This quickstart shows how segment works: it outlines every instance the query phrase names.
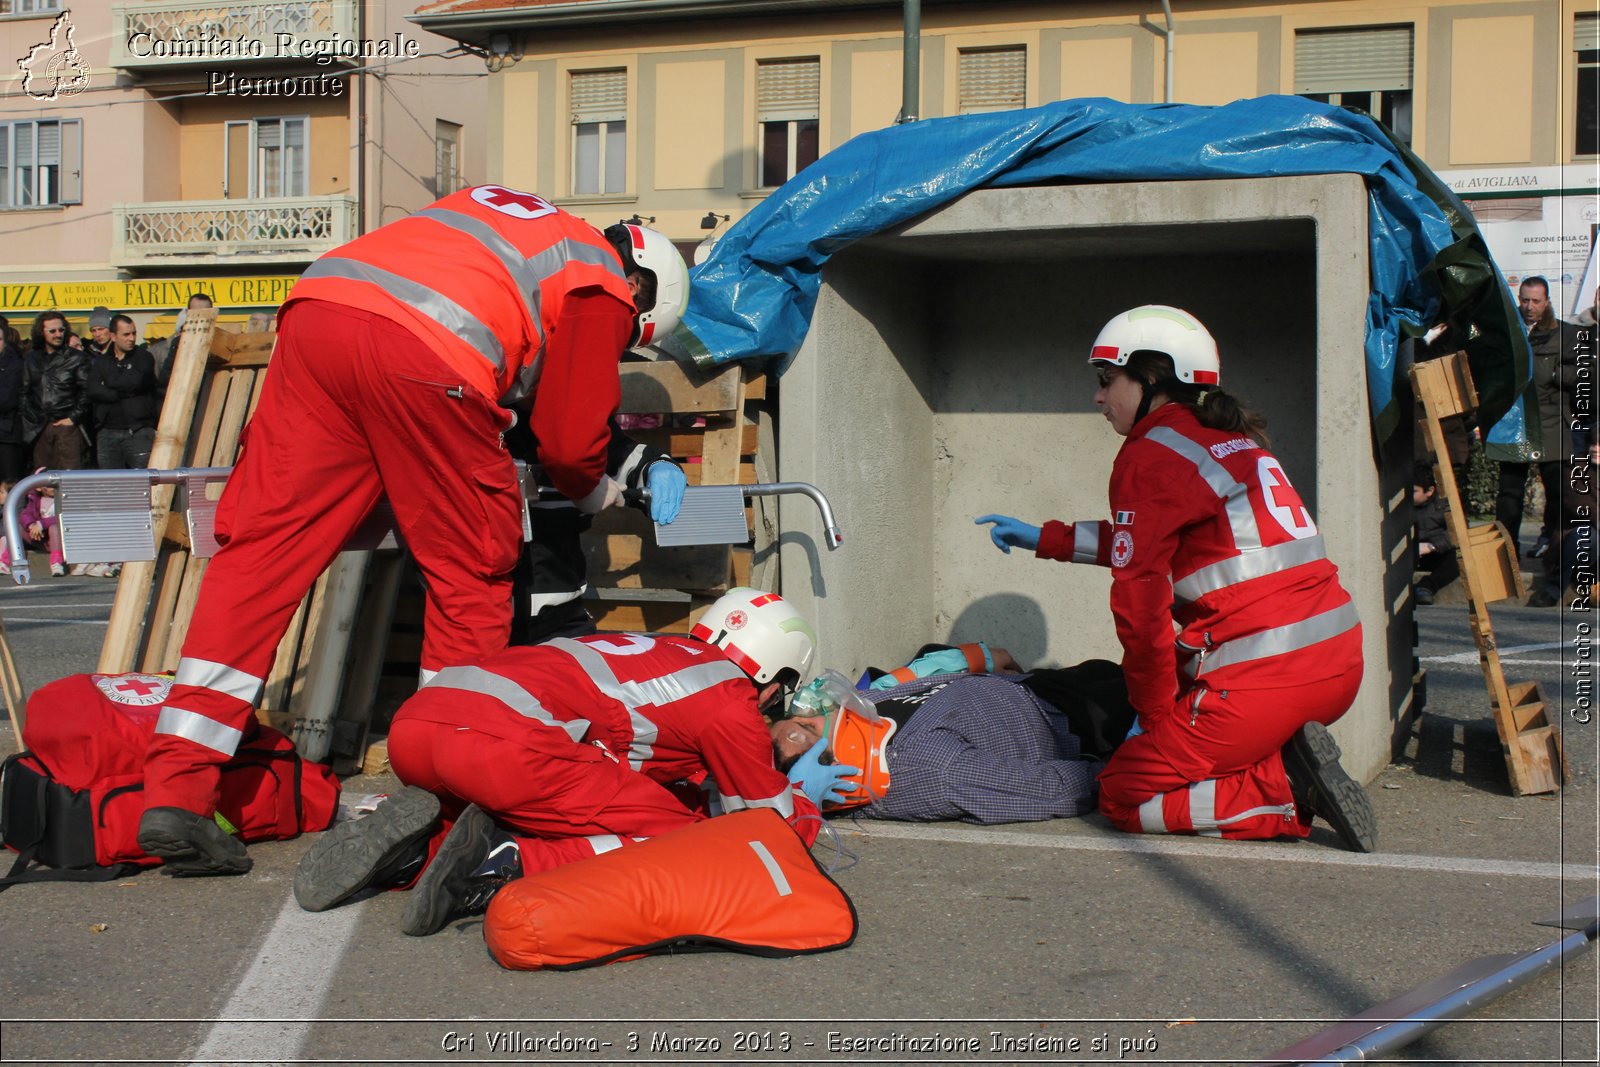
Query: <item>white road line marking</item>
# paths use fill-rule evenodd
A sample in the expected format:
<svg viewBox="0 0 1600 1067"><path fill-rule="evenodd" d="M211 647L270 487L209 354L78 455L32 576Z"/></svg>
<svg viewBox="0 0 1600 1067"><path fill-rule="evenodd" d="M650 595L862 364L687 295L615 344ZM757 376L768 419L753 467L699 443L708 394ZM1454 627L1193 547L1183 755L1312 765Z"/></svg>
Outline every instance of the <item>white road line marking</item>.
<svg viewBox="0 0 1600 1067"><path fill-rule="evenodd" d="M71 601L58 604L33 604L27 605L27 609L37 611L67 610L80 608L101 607L113 607L114 601L107 600L105 601Z"/></svg>
<svg viewBox="0 0 1600 1067"><path fill-rule="evenodd" d="M1569 864L1476 859L1463 857L1343 852L1307 844L1276 844L1265 842L1216 842L1196 838L1125 835L1113 837L1064 836L930 826L863 819L854 827L867 836L959 844L1008 845L1066 850L1152 854L1196 858L1267 861L1429 872L1559 879L1594 879L1600 876L1600 867Z"/></svg>
<svg viewBox="0 0 1600 1067"><path fill-rule="evenodd" d="M1499 655L1503 658L1525 652L1542 651L1559 648L1571 649L1580 642L1566 642L1558 641L1516 646L1506 646L1498 649ZM1446 655L1418 657L1421 663L1451 664L1476 664L1480 658L1477 650ZM1593 642L1584 642L1591 648L1595 647Z"/></svg>
<svg viewBox="0 0 1600 1067"><path fill-rule="evenodd" d="M32 623L52 625L87 625L108 626L108 620L100 619L57 619L7 615L3 617L3 621L10 624L25 623Z"/></svg>
<svg viewBox="0 0 1600 1067"><path fill-rule="evenodd" d="M194 1057L191 1064L258 1062L275 1063L297 1062L302 1046L323 1007L332 979L351 942L362 908L345 907L315 914L303 911L290 895L253 961ZM257 1019L276 1022L250 1023Z"/></svg>

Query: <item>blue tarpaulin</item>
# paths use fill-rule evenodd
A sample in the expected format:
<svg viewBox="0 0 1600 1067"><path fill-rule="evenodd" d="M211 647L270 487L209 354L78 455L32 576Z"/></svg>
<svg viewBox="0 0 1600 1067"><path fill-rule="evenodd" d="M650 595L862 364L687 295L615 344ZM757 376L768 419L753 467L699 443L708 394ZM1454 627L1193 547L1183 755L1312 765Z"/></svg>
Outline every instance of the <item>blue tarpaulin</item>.
<svg viewBox="0 0 1600 1067"><path fill-rule="evenodd" d="M1400 344L1440 321L1450 324L1468 352L1487 426L1509 408L1528 379L1529 351L1516 311L1469 214L1449 188L1367 116L1292 96L1267 96L1219 106L1126 104L1104 99L1068 100L1030 109L924 120L862 134L822 157L769 196L728 230L705 263L695 269L688 313L663 346L674 357L708 367L739 360L768 360L780 374L803 342L819 291L822 264L849 243L920 216L975 188L1093 182L1265 177L1346 172L1363 176L1369 196L1371 289L1366 322L1367 383L1381 437L1398 425L1405 374Z"/></svg>

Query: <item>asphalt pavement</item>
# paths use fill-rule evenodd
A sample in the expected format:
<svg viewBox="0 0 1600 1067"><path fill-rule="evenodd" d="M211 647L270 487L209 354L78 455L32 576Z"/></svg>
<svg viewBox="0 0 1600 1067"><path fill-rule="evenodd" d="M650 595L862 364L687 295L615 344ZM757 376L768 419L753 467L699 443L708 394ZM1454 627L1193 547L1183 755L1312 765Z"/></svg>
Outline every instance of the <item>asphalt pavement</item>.
<svg viewBox="0 0 1600 1067"><path fill-rule="evenodd" d="M816 846L861 916L858 939L844 951L780 960L722 953L657 957L575 972L508 973L487 957L479 920L459 920L428 939L399 933L403 895L388 892L314 916L294 905L291 878L311 839L252 846L256 868L244 877L176 880L154 871L111 884L39 884L10 888L0 902L0 1062L141 1063L1252 1063L1485 955L1523 953L1559 941L1562 931L1533 924L1600 892L1593 613L1496 605L1492 615L1508 678L1540 681L1562 724L1571 777L1559 795L1515 797L1510 788L1463 606L1444 602L1416 611L1429 702L1402 756L1367 787L1380 817L1379 853L1345 853L1325 826L1301 843L1256 843L1119 835L1098 817L999 827L834 820L837 841ZM1586 952L1395 1053L1387 1061L1471 1064L1597 1063L1597 956ZM0 584L0 614L29 688L93 669L115 582L42 576L24 589ZM348 779L347 796L395 788L390 776Z"/></svg>

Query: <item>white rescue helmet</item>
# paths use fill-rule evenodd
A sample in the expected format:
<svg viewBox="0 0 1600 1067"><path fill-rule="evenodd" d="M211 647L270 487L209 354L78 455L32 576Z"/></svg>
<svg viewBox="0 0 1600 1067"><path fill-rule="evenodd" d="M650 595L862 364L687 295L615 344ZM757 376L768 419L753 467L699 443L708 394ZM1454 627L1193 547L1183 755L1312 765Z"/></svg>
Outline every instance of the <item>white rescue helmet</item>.
<svg viewBox="0 0 1600 1067"><path fill-rule="evenodd" d="M1111 319L1101 330L1091 350L1090 363L1124 367L1134 352L1146 350L1164 353L1172 359L1177 379L1181 382L1198 385L1218 385L1220 380L1220 362L1216 342L1203 324L1193 315L1181 309L1164 305L1145 305L1124 312Z"/></svg>
<svg viewBox="0 0 1600 1067"><path fill-rule="evenodd" d="M750 588L734 588L710 605L690 632L692 637L718 647L760 686L770 682L786 669L795 672L795 685L807 678L816 652L816 635L811 626L794 607L777 594Z"/></svg>
<svg viewBox="0 0 1600 1067"><path fill-rule="evenodd" d="M640 347L658 342L673 330L682 317L688 303L689 287L688 269L683 257L665 234L641 225L620 223L605 229L605 237L623 254L625 269L637 266L653 272L656 282L656 298L652 309L638 313L635 335L628 347Z"/></svg>

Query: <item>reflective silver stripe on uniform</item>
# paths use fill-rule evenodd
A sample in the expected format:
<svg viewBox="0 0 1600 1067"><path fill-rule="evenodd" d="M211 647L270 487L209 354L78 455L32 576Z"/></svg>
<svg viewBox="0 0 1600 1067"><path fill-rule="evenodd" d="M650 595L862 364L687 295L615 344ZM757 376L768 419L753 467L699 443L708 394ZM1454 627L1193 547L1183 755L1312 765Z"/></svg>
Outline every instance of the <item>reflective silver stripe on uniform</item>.
<svg viewBox="0 0 1600 1067"><path fill-rule="evenodd" d="M1251 818L1268 815L1277 815L1285 818L1292 817L1295 813L1295 808L1293 804L1286 805L1267 805L1248 809L1237 814L1217 821L1217 827L1227 826Z"/></svg>
<svg viewBox="0 0 1600 1067"><path fill-rule="evenodd" d="M1216 781L1207 779L1188 786L1188 802L1190 819L1194 833L1203 836L1220 836L1215 812L1216 804Z"/></svg>
<svg viewBox="0 0 1600 1067"><path fill-rule="evenodd" d="M181 737L226 756L233 756L243 736L242 731L208 718L198 713L167 704L161 709L154 733Z"/></svg>
<svg viewBox="0 0 1600 1067"><path fill-rule="evenodd" d="M619 835L609 834L611 835L592 835L585 839L593 849L597 856L623 847Z"/></svg>
<svg viewBox="0 0 1600 1067"><path fill-rule="evenodd" d="M1198 673L1203 674L1221 667L1268 658L1292 652L1340 635L1354 628L1360 621L1353 603L1347 602L1338 607L1300 621L1227 641L1217 646L1206 655Z"/></svg>
<svg viewBox="0 0 1600 1067"><path fill-rule="evenodd" d="M787 820L794 816L795 808L792 785L787 785L780 793L768 798L749 799L726 793L721 793L722 806L725 813L752 808L773 808Z"/></svg>
<svg viewBox="0 0 1600 1067"><path fill-rule="evenodd" d="M253 705L261 694L264 684L262 679L220 663L201 659L182 657L175 672L174 684L192 686L215 691Z"/></svg>
<svg viewBox="0 0 1600 1067"><path fill-rule="evenodd" d="M1192 602L1207 594L1245 581L1324 559L1326 554L1322 536L1318 535L1277 545L1244 551L1241 555L1202 567L1174 583L1174 594L1182 602Z"/></svg>
<svg viewBox="0 0 1600 1067"><path fill-rule="evenodd" d="M1201 477L1225 503L1236 548L1242 551L1260 548L1262 544L1253 509L1248 496L1248 487L1234 478L1210 453L1205 447L1168 427L1155 427L1146 435L1147 439L1164 446L1193 463Z"/></svg>
<svg viewBox="0 0 1600 1067"><path fill-rule="evenodd" d="M516 682L478 667L451 667L438 672L427 684L428 689L449 689L480 694L499 701L514 712L542 724L560 729L574 742L580 741L591 726L588 720L578 719L566 722L558 720L545 709L536 697Z"/></svg>
<svg viewBox="0 0 1600 1067"><path fill-rule="evenodd" d="M499 338L479 320L459 304L433 289L389 271L357 261L333 256L325 256L313 263L301 276L306 278L327 277L343 278L371 283L456 335L491 362L497 375L504 369L505 357Z"/></svg>
<svg viewBox="0 0 1600 1067"><path fill-rule="evenodd" d="M1071 561L1075 563L1096 563L1098 559L1099 535L1102 522L1075 522L1073 529L1073 547Z"/></svg>
<svg viewBox="0 0 1600 1067"><path fill-rule="evenodd" d="M559 272L567 263L577 262L604 268L626 283L626 274L615 252L611 249L564 237L526 261L541 278L549 277Z"/></svg>
<svg viewBox="0 0 1600 1067"><path fill-rule="evenodd" d="M1164 817L1163 806L1164 794L1158 794L1141 804L1138 810L1142 832L1147 833L1168 833Z"/></svg>
<svg viewBox="0 0 1600 1067"><path fill-rule="evenodd" d="M686 698L726 681L749 678L727 659L698 664L658 678L624 682L617 679L602 653L580 641L564 638L546 642L547 646L555 647L573 656L602 693L622 703L629 713L635 738L629 749L629 764L636 770L654 754L654 745L659 735L658 727L639 710L645 706L658 706Z"/></svg>
<svg viewBox="0 0 1600 1067"><path fill-rule="evenodd" d="M429 219L468 235L486 247L501 263L513 280L538 337L537 349L542 350L546 341L540 312L542 300L540 283L543 276L536 272L532 262L523 256L519 249L484 220L465 214L445 209L429 208L418 212L412 217Z"/></svg>
<svg viewBox="0 0 1600 1067"><path fill-rule="evenodd" d="M763 843L755 840L747 842L760 860L772 881L780 897L791 895L792 891L791 886L779 865Z"/></svg>

